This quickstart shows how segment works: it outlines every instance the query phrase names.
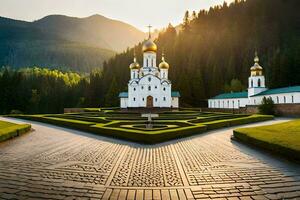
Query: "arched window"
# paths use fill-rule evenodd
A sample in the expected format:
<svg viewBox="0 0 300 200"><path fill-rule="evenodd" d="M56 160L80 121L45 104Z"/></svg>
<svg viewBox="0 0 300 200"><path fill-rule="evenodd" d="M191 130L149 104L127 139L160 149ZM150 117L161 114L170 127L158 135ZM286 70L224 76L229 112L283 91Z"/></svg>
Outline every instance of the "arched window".
<svg viewBox="0 0 300 200"><path fill-rule="evenodd" d="M163 97L163 100L166 101L166 97Z"/></svg>
<svg viewBox="0 0 300 200"><path fill-rule="evenodd" d="M155 89L157 89L157 86L155 86Z"/></svg>
<svg viewBox="0 0 300 200"><path fill-rule="evenodd" d="M251 80L251 88L253 88L253 80Z"/></svg>
<svg viewBox="0 0 300 200"><path fill-rule="evenodd" d="M148 59L146 59L147 64L146 65L148 68L149 66Z"/></svg>
<svg viewBox="0 0 300 200"><path fill-rule="evenodd" d="M292 102L293 104L294 102L294 96L291 96Z"/></svg>
<svg viewBox="0 0 300 200"><path fill-rule="evenodd" d="M234 109L234 101L232 101L232 106Z"/></svg>
<svg viewBox="0 0 300 200"><path fill-rule="evenodd" d="M157 102L157 100L159 99L155 98L155 102Z"/></svg>
<svg viewBox="0 0 300 200"><path fill-rule="evenodd" d="M144 88L142 85L141 87L142 91Z"/></svg>
<svg viewBox="0 0 300 200"><path fill-rule="evenodd" d="M286 103L286 97L284 95L284 103Z"/></svg>
<svg viewBox="0 0 300 200"><path fill-rule="evenodd" d="M261 87L261 81L262 80L258 79L258 87Z"/></svg>
<svg viewBox="0 0 300 200"><path fill-rule="evenodd" d="M277 97L277 103L279 103L279 97L277 95L276 99Z"/></svg>
<svg viewBox="0 0 300 200"><path fill-rule="evenodd" d="M238 100L238 109L240 106L240 100Z"/></svg>
<svg viewBox="0 0 300 200"><path fill-rule="evenodd" d="M146 99L142 98L143 101Z"/></svg>
<svg viewBox="0 0 300 200"><path fill-rule="evenodd" d="M151 77L150 78L149 76L148 81L151 82Z"/></svg>
<svg viewBox="0 0 300 200"><path fill-rule="evenodd" d="M148 86L148 91L151 91L151 86Z"/></svg>
<svg viewBox="0 0 300 200"><path fill-rule="evenodd" d="M133 100L134 101L137 99L134 97Z"/></svg>
<svg viewBox="0 0 300 200"><path fill-rule="evenodd" d="M134 91L136 91L136 88L133 88Z"/></svg>
<svg viewBox="0 0 300 200"><path fill-rule="evenodd" d="M166 88L164 86L163 91L166 91Z"/></svg>
<svg viewBox="0 0 300 200"><path fill-rule="evenodd" d="M218 108L220 108L220 101L218 101Z"/></svg>

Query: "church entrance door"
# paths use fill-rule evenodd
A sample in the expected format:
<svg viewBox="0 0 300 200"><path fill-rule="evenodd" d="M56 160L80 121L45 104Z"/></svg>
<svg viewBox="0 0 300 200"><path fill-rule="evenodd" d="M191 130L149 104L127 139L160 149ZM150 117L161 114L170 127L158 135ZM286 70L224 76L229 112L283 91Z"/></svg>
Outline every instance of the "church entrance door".
<svg viewBox="0 0 300 200"><path fill-rule="evenodd" d="M152 96L148 96L147 98L147 102L146 107L148 108L152 108L153 106L153 97Z"/></svg>

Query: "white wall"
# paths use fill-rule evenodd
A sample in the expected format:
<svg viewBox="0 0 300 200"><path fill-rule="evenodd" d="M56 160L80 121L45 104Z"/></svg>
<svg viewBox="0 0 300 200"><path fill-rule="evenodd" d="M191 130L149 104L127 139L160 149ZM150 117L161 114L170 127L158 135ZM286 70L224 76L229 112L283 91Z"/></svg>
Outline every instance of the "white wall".
<svg viewBox="0 0 300 200"><path fill-rule="evenodd" d="M120 107L123 108L127 108L128 106L128 98L120 98Z"/></svg>
<svg viewBox="0 0 300 200"><path fill-rule="evenodd" d="M281 104L300 103L300 92L296 92L298 93L285 93L277 94L267 95L264 97L268 98L271 97L275 104ZM250 98L248 104L251 105L260 105L264 96L255 96Z"/></svg>
<svg viewBox="0 0 300 200"><path fill-rule="evenodd" d="M179 98L177 97L172 97L172 108L179 108Z"/></svg>
<svg viewBox="0 0 300 200"><path fill-rule="evenodd" d="M148 74L140 79L138 83L139 84L134 83L128 85L128 107L146 107L147 101L147 97L152 95L153 99L153 106L156 107L171 107L171 85L166 82L162 83L161 85L161 80L157 77L151 74ZM151 90L148 90L150 86Z"/></svg>
<svg viewBox="0 0 300 200"><path fill-rule="evenodd" d="M209 99L208 102L208 107L211 108L226 108L233 109L233 108L237 109L241 107L245 107L246 106L248 102L248 98L233 98L229 99Z"/></svg>

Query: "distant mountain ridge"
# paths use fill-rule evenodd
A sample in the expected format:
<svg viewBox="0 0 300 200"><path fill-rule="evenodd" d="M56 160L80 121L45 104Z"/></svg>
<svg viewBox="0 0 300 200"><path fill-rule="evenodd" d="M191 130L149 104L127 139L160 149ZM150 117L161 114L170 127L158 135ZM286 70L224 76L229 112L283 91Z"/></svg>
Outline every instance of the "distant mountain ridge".
<svg viewBox="0 0 300 200"><path fill-rule="evenodd" d="M106 18L100 15L95 15L85 18L78 18L59 15L50 15L33 22L29 22L0 17L0 66L9 66L17 68L21 67L36 66L67 69L78 71L88 72L95 67L102 67L103 62L114 55L119 52L140 42L145 38L145 34L132 26L122 22Z"/></svg>
<svg viewBox="0 0 300 200"><path fill-rule="evenodd" d="M108 49L115 51L124 51L127 47L131 47L141 41L145 38L145 33L130 25L120 21L110 19L100 15L93 15L89 17L83 18L69 17L61 15L50 15L38 20L33 22L34 27L38 27L45 32L56 34L65 39L70 41L79 42L86 45L93 46L101 48Z"/></svg>

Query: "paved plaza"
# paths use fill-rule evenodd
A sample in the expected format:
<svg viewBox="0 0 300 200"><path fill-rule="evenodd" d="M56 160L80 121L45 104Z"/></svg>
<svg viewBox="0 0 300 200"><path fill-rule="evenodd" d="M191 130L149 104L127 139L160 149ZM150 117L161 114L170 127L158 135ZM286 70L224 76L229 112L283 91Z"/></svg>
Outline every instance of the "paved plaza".
<svg viewBox="0 0 300 200"><path fill-rule="evenodd" d="M107 138L78 131L57 127L36 122L32 122L33 131L27 134L0 144L0 199L125 199L149 200L154 199L170 200L213 199L300 199L300 165L291 163L287 161L253 149L231 140L232 128L223 129L187 138L180 139L156 145L143 145ZM281 122L285 120L260 123L259 125ZM5 119L14 122L25 122L21 120Z"/></svg>

